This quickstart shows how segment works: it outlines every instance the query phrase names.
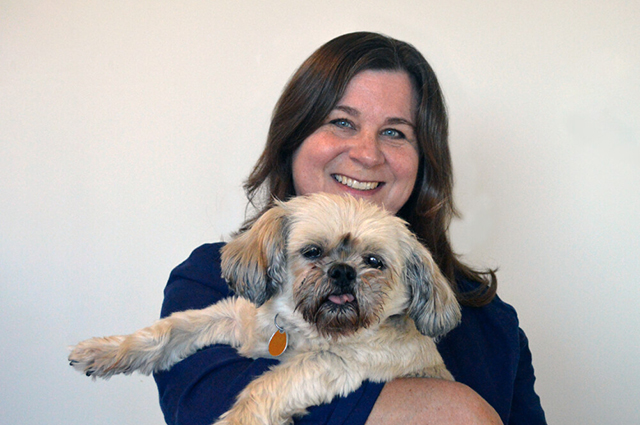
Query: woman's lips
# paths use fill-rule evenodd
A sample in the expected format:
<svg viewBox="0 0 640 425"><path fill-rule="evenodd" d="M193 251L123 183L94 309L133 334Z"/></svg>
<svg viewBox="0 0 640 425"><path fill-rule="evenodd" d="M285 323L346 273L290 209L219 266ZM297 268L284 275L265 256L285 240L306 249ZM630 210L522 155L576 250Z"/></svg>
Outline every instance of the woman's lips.
<svg viewBox="0 0 640 425"><path fill-rule="evenodd" d="M350 188L363 191L367 191L375 189L381 185L381 182L363 182L338 174L332 174L332 177L338 182Z"/></svg>

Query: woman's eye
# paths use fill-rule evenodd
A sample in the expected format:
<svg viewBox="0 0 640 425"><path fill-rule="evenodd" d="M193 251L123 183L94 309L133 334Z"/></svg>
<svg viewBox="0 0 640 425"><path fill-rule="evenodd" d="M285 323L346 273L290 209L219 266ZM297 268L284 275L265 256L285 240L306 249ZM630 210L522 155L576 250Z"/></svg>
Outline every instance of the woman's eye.
<svg viewBox="0 0 640 425"><path fill-rule="evenodd" d="M381 258L375 255L367 255L364 257L364 261L369 267L378 269L382 269L384 268L384 264Z"/></svg>
<svg viewBox="0 0 640 425"><path fill-rule="evenodd" d="M315 259L319 258L322 254L323 253L322 249L316 246L309 246L304 248L301 252L302 256L308 259Z"/></svg>
<svg viewBox="0 0 640 425"><path fill-rule="evenodd" d="M338 127L343 128L350 129L354 128L353 124L348 120L344 119L337 119L330 121L330 123Z"/></svg>
<svg viewBox="0 0 640 425"><path fill-rule="evenodd" d="M385 129L380 133L384 136L396 139L402 139L406 138L404 133L398 130L394 129Z"/></svg>

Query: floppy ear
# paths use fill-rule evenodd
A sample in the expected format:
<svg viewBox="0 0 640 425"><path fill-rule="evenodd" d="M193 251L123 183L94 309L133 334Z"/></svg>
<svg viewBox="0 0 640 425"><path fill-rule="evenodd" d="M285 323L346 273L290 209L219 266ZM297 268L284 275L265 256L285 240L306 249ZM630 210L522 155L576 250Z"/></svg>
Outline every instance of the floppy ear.
<svg viewBox="0 0 640 425"><path fill-rule="evenodd" d="M410 292L410 301L407 313L414 321L417 329L423 334L435 338L445 334L457 326L461 319L460 307L453 292L447 280L441 272L427 249L416 240L414 245L410 251L409 257L405 265L405 279Z"/></svg>
<svg viewBox="0 0 640 425"><path fill-rule="evenodd" d="M248 299L259 306L275 295L280 285L286 277L286 250L285 246L286 236L286 210L279 204L264 213L248 230L238 235L221 249L221 256L222 276L228 281L231 288L236 294Z"/></svg>

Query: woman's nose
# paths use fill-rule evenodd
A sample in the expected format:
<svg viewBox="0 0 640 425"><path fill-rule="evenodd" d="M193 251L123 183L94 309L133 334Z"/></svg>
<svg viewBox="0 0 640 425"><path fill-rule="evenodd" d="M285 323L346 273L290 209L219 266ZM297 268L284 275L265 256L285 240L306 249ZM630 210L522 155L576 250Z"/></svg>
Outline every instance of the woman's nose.
<svg viewBox="0 0 640 425"><path fill-rule="evenodd" d="M358 162L367 168L371 168L381 164L385 161L383 153L380 149L379 141L376 133L365 132L361 132L351 140L352 145L349 151L349 155L351 159Z"/></svg>

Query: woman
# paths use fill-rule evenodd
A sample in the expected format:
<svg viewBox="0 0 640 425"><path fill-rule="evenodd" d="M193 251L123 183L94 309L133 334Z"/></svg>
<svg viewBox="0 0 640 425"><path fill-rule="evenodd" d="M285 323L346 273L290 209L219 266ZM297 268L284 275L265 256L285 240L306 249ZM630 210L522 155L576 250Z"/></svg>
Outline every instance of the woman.
<svg viewBox="0 0 640 425"><path fill-rule="evenodd" d="M398 379L385 385L366 382L357 392L326 405L313 407L297 424L451 423L493 423L528 424L545 423L544 414L533 386L535 380L526 337L519 328L515 311L497 298L495 273L474 270L459 261L450 247L447 230L455 211L452 196L453 177L447 138L447 117L443 98L435 75L423 56L411 45L377 34L360 32L340 36L318 49L293 75L276 106L264 151L244 186L249 200L260 212L244 224L244 230L277 199L317 192L347 193L373 201L408 221L418 238L429 248L463 306L463 323L440 341L438 347L457 384L430 379ZM244 359L228 346L213 346L195 354L168 371L156 375L163 411L168 424L209 424L230 407L236 395L247 383L277 361ZM165 294L162 315L191 308L202 308L230 295L226 284L220 278L218 243L199 247L189 258L172 272Z"/></svg>

